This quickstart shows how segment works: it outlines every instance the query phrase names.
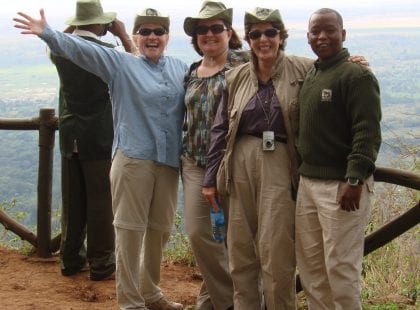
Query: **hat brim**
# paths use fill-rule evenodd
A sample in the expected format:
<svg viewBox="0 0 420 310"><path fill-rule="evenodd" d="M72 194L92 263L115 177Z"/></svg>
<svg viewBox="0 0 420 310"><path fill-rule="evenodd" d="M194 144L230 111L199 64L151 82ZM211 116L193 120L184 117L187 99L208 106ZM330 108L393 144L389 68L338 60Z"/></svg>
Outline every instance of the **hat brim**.
<svg viewBox="0 0 420 310"><path fill-rule="evenodd" d="M260 18L249 12L246 12L244 18L244 25L248 25L258 23L281 23L283 22L280 14L278 10L273 10L275 11L271 12L269 16L262 18Z"/></svg>
<svg viewBox="0 0 420 310"><path fill-rule="evenodd" d="M194 34L194 30L195 26L198 21L208 20L221 19L228 22L230 24L232 24L232 20L233 10L234 9L230 8L212 16L206 17L189 17L185 18L183 27L184 31L187 35L192 37Z"/></svg>
<svg viewBox="0 0 420 310"><path fill-rule="evenodd" d="M71 17L65 21L65 24L73 26L78 26L96 24L106 24L110 23L115 20L117 14L114 12L108 12L102 14L104 15L84 20L77 19L77 17L75 16Z"/></svg>
<svg viewBox="0 0 420 310"><path fill-rule="evenodd" d="M169 33L169 26L170 22L169 21L169 17L159 16L147 16L137 15L134 24L132 34L137 34L138 30L139 30L141 25L144 24L153 23L162 25Z"/></svg>

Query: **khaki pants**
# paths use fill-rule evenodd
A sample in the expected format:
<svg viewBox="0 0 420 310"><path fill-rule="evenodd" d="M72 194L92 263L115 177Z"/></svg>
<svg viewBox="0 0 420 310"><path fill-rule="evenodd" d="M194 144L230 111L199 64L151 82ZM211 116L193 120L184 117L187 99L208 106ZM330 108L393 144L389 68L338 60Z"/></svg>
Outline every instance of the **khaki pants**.
<svg viewBox="0 0 420 310"><path fill-rule="evenodd" d="M229 259L231 274L234 284L234 308L242 310L254 310L261 309L263 303L262 298L263 293L267 309L295 309L296 305L295 296L295 260L294 223L295 205L291 197L290 163L285 144L277 143L275 151L262 151L262 139L251 136L242 136L235 144L232 160L232 184L229 202L230 209L229 218L228 243Z"/></svg>
<svg viewBox="0 0 420 310"><path fill-rule="evenodd" d="M128 158L119 150L113 161L111 171L111 187L114 217L114 224L116 235L116 285L117 299L120 309L145 309L145 302L155 302L163 296L158 286L160 279L160 266L163 248L168 239L173 224L177 203L177 194L179 174L178 169L163 165L159 165L152 161Z"/></svg>
<svg viewBox="0 0 420 310"><path fill-rule="evenodd" d="M341 188L345 183L334 180L325 180L301 177L299 186L296 213L296 251L298 268L308 303L309 309L334 309L338 310L361 309L360 286L360 281L363 253L365 228L370 214L370 199L373 182L372 177L364 183L359 210L349 212L342 210L336 201Z"/></svg>
<svg viewBox="0 0 420 310"><path fill-rule="evenodd" d="M184 208L186 229L195 258L202 274L204 280L197 301L197 309L204 310L209 310L216 309L225 310L233 305L233 286L228 267L228 260L227 249L224 242L217 242L213 239L210 215L210 204L202 197L202 183L205 173L204 169L199 167L190 159L182 157L182 175L184 195ZM225 222L227 222L228 209L226 203L222 203L225 215Z"/></svg>

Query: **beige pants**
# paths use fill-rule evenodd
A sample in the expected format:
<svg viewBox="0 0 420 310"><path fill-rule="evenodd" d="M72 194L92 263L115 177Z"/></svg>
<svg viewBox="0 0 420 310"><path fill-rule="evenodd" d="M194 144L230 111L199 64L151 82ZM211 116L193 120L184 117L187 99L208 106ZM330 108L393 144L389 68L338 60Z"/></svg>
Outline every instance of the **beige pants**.
<svg viewBox="0 0 420 310"><path fill-rule="evenodd" d="M135 159L126 157L122 152L118 151L113 161L110 174L113 211L114 211L114 224L116 235L116 285L117 299L120 309L145 309L145 302L155 302L163 296L158 285L160 280L160 266L163 248L168 239L173 224L177 203L177 194L179 174L178 169L163 165L159 165L152 161Z"/></svg>
<svg viewBox="0 0 420 310"><path fill-rule="evenodd" d="M363 253L365 228L370 214L370 199L373 182L372 178L368 179L363 186L359 210L350 212L342 210L337 203L337 196L344 183L336 180L325 180L301 177L298 192L296 214L296 250L298 269L307 300L309 309L343 310L354 309L361 309L360 288L360 281Z"/></svg>
<svg viewBox="0 0 420 310"><path fill-rule="evenodd" d="M290 163L285 144L277 143L275 151L262 151L262 139L250 136L243 136L235 144L232 161L232 176L233 180L229 202L230 206L228 238L228 246L231 275L234 283L234 308L242 310L254 310L261 309L263 292L267 309L295 309L296 305L295 296L295 260L294 223L295 205L291 197L291 182L289 174Z"/></svg>
<svg viewBox="0 0 420 310"><path fill-rule="evenodd" d="M210 204L202 197L202 183L205 173L204 169L196 166L194 162L190 159L182 157L182 176L184 195L185 226L195 258L203 277L203 283L197 301L197 309L202 310L209 310L216 309L225 310L233 305L233 286L228 267L228 260L227 249L224 243L217 242L213 239L210 217ZM226 222L228 219L228 211L227 204L223 203Z"/></svg>

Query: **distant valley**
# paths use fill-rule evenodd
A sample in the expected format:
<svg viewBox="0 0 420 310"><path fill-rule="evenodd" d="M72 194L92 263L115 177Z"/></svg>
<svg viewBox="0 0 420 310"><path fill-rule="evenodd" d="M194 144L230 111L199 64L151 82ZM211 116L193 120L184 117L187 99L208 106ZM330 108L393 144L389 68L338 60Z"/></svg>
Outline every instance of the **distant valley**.
<svg viewBox="0 0 420 310"><path fill-rule="evenodd" d="M364 55L369 61L371 67L380 82L383 114L382 126L384 141L380 154L379 165L383 166L410 165L410 158L405 162L400 160L399 154L407 147L413 146L420 153L420 28L412 28L396 29L388 28L386 29L348 29L346 46L352 54ZM57 97L58 79L55 69L46 56L45 44L35 38L22 40L21 37L0 35L2 46L0 50L0 118L37 117L40 108L45 106L57 108ZM36 190L38 155L38 132L8 131L1 130L0 135L0 202L9 201L15 197L18 209L29 213L27 223L33 223L36 212ZM175 36L171 38L167 53L178 57L189 63L199 58L186 36ZM305 32L290 29L286 53L314 57L306 41ZM59 209L60 200L59 179L60 160L58 150L58 140L56 140L54 170L54 185L53 202L55 210ZM418 153L413 155L420 157Z"/></svg>

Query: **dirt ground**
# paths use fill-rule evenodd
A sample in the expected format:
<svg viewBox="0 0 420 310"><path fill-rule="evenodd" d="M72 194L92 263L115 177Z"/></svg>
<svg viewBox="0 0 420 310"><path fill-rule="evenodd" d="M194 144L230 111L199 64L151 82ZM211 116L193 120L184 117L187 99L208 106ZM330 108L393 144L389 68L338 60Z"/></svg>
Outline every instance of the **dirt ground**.
<svg viewBox="0 0 420 310"><path fill-rule="evenodd" d="M109 309L118 310L115 292L115 280L96 282L88 280L88 272L83 272L71 277L61 276L58 258L41 259L34 255L23 255L16 251L0 247L0 310L105 310ZM160 285L165 296L174 301L182 303L185 309L193 309L201 281L201 276L197 268L180 265L162 264ZM384 296L376 300L371 301L366 305L373 305L365 309L420 309L407 298L397 294L393 296ZM301 291L298 296L299 305L298 309L307 309L303 304L304 299ZM391 307L384 305L390 302L396 303Z"/></svg>
<svg viewBox="0 0 420 310"><path fill-rule="evenodd" d="M0 247L0 310L37 310L52 309L56 310L117 309L115 290L115 280L95 282L88 280L88 272L83 272L71 277L65 277L60 274L59 262L57 256L49 259L41 259L35 256L27 256L12 250ZM164 294L171 300L182 303L186 306L195 304L195 300L201 281L197 269L185 266L171 265L162 265L161 280L161 287Z"/></svg>

